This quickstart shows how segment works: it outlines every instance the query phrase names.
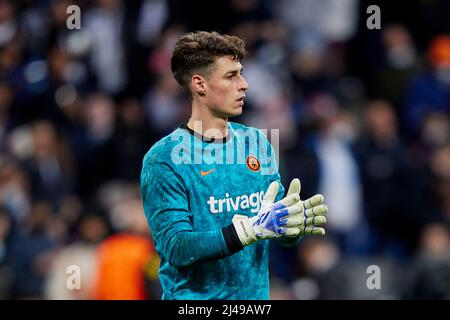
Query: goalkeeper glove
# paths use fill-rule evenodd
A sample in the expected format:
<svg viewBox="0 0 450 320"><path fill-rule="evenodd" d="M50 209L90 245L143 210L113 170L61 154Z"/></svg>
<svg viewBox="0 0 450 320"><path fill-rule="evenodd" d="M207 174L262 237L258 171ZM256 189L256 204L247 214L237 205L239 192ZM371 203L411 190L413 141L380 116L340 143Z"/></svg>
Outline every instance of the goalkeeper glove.
<svg viewBox="0 0 450 320"><path fill-rule="evenodd" d="M261 208L256 216L251 218L241 215L235 215L233 218L233 224L241 242L245 246L249 245L259 240L277 238L282 236L291 237L296 237L305 234L324 234L324 229L315 227L322 225L326 222L324 215L328 209L323 204L323 196L317 195L309 199L304 202L300 201L300 181L297 179L293 179L290 185L287 196L278 202L274 203L279 187L278 182L272 182L269 187L264 196ZM304 210L304 204L308 209ZM322 207L317 208L315 207L322 205Z"/></svg>
<svg viewBox="0 0 450 320"><path fill-rule="evenodd" d="M321 227L326 223L326 218L325 216L328 210L327 206L324 203L324 198L322 194L317 194L312 197L304 201L300 200L302 209L301 213L290 218L292 222L297 221L296 227L297 226L298 233L294 236L313 235L325 235L325 229ZM297 178L292 181L297 180L295 183L291 183L288 194L300 194L301 186L300 182Z"/></svg>

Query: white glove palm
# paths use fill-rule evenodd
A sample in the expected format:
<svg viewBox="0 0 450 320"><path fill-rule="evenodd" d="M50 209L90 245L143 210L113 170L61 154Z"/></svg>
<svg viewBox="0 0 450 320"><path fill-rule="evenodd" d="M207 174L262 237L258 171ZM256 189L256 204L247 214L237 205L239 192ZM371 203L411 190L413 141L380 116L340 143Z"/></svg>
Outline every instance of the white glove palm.
<svg viewBox="0 0 450 320"><path fill-rule="evenodd" d="M291 226L295 225L295 220L292 224L292 217L294 217L302 211L299 194L294 193L290 193L283 199L273 204L273 202L278 192L279 186L278 182L272 182L265 194L261 208L256 216L249 219L252 225L257 238L258 239L268 239L281 236L292 233ZM294 180L291 184L295 184Z"/></svg>
<svg viewBox="0 0 450 320"><path fill-rule="evenodd" d="M301 188L299 179L293 179L290 185L287 196L278 202L274 203L279 187L278 182L272 182L269 187L264 196L261 208L257 215L251 218L241 215L234 215L233 222L239 238L244 246L253 243L258 240L269 239L283 236L290 237L295 237L306 234L325 234L325 229L315 227L322 225L327 221L324 215L328 209L323 204L323 196L317 195L305 201L301 201L299 193Z"/></svg>
<svg viewBox="0 0 450 320"><path fill-rule="evenodd" d="M299 228L300 230L299 235L325 235L325 229L321 227L326 223L326 218L325 216L328 210L327 206L323 203L324 199L323 195L317 194L312 197L304 201L301 201L304 209L300 216L298 217L301 221Z"/></svg>

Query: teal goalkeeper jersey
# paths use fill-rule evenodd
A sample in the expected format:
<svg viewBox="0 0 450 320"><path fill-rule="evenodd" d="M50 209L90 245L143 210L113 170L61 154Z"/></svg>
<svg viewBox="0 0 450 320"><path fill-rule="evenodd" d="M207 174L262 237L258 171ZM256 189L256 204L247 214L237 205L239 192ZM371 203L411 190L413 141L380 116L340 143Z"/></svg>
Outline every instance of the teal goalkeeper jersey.
<svg viewBox="0 0 450 320"><path fill-rule="evenodd" d="M228 135L226 140L207 142L185 126L177 129L153 145L144 158L141 176L141 190L145 214L151 230L155 246L161 260L159 274L164 299L269 299L269 240L259 241L236 252L227 245L223 229L232 224L232 219L235 214L254 216L259 211L264 193L271 182L276 180L280 182L280 188L276 201L280 200L284 194L284 189L281 184L274 149L264 134L260 130L228 121Z"/></svg>

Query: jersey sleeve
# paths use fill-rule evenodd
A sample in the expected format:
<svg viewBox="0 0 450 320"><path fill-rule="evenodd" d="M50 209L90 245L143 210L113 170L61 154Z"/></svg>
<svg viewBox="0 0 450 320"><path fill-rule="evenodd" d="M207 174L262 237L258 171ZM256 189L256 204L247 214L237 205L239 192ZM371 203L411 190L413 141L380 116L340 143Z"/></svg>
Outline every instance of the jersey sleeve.
<svg viewBox="0 0 450 320"><path fill-rule="evenodd" d="M278 181L279 185L279 190L275 199L275 201L281 200L284 196L285 189L281 182L281 177L279 172L279 168L275 150L274 148L266 136L261 130L257 129L258 140L260 147L259 154L261 158L262 166L262 170L263 174L268 176L269 184L274 181Z"/></svg>
<svg viewBox="0 0 450 320"><path fill-rule="evenodd" d="M264 136L263 139L265 139L267 146L264 150L269 150L268 156L270 160L268 163L268 167L269 178L270 182L277 181L279 182L280 187L277 195L275 201L281 200L285 195L285 189L281 181L281 175L280 177L278 162L276 158L276 153L274 148L265 135L260 131L260 134ZM291 238L286 237L282 236L284 237L276 238L276 242L282 246L287 247L291 247L296 245L302 240L302 236L295 237Z"/></svg>
<svg viewBox="0 0 450 320"><path fill-rule="evenodd" d="M172 265L176 267L187 266L199 262L221 258L230 254L227 247L221 230L216 230L197 232L193 231L191 220L194 213L189 208L188 194L182 179L169 165L159 162L144 161L141 177L141 192L145 214L158 252Z"/></svg>

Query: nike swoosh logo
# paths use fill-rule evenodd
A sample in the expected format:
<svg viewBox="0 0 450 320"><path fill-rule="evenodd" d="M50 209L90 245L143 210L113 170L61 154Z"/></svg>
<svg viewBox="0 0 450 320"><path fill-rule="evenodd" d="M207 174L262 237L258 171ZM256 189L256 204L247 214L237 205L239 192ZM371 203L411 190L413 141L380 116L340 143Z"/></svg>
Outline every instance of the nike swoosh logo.
<svg viewBox="0 0 450 320"><path fill-rule="evenodd" d="M202 176L205 176L211 173L217 169L212 169L208 171L205 171L201 170L201 172L200 172Z"/></svg>

